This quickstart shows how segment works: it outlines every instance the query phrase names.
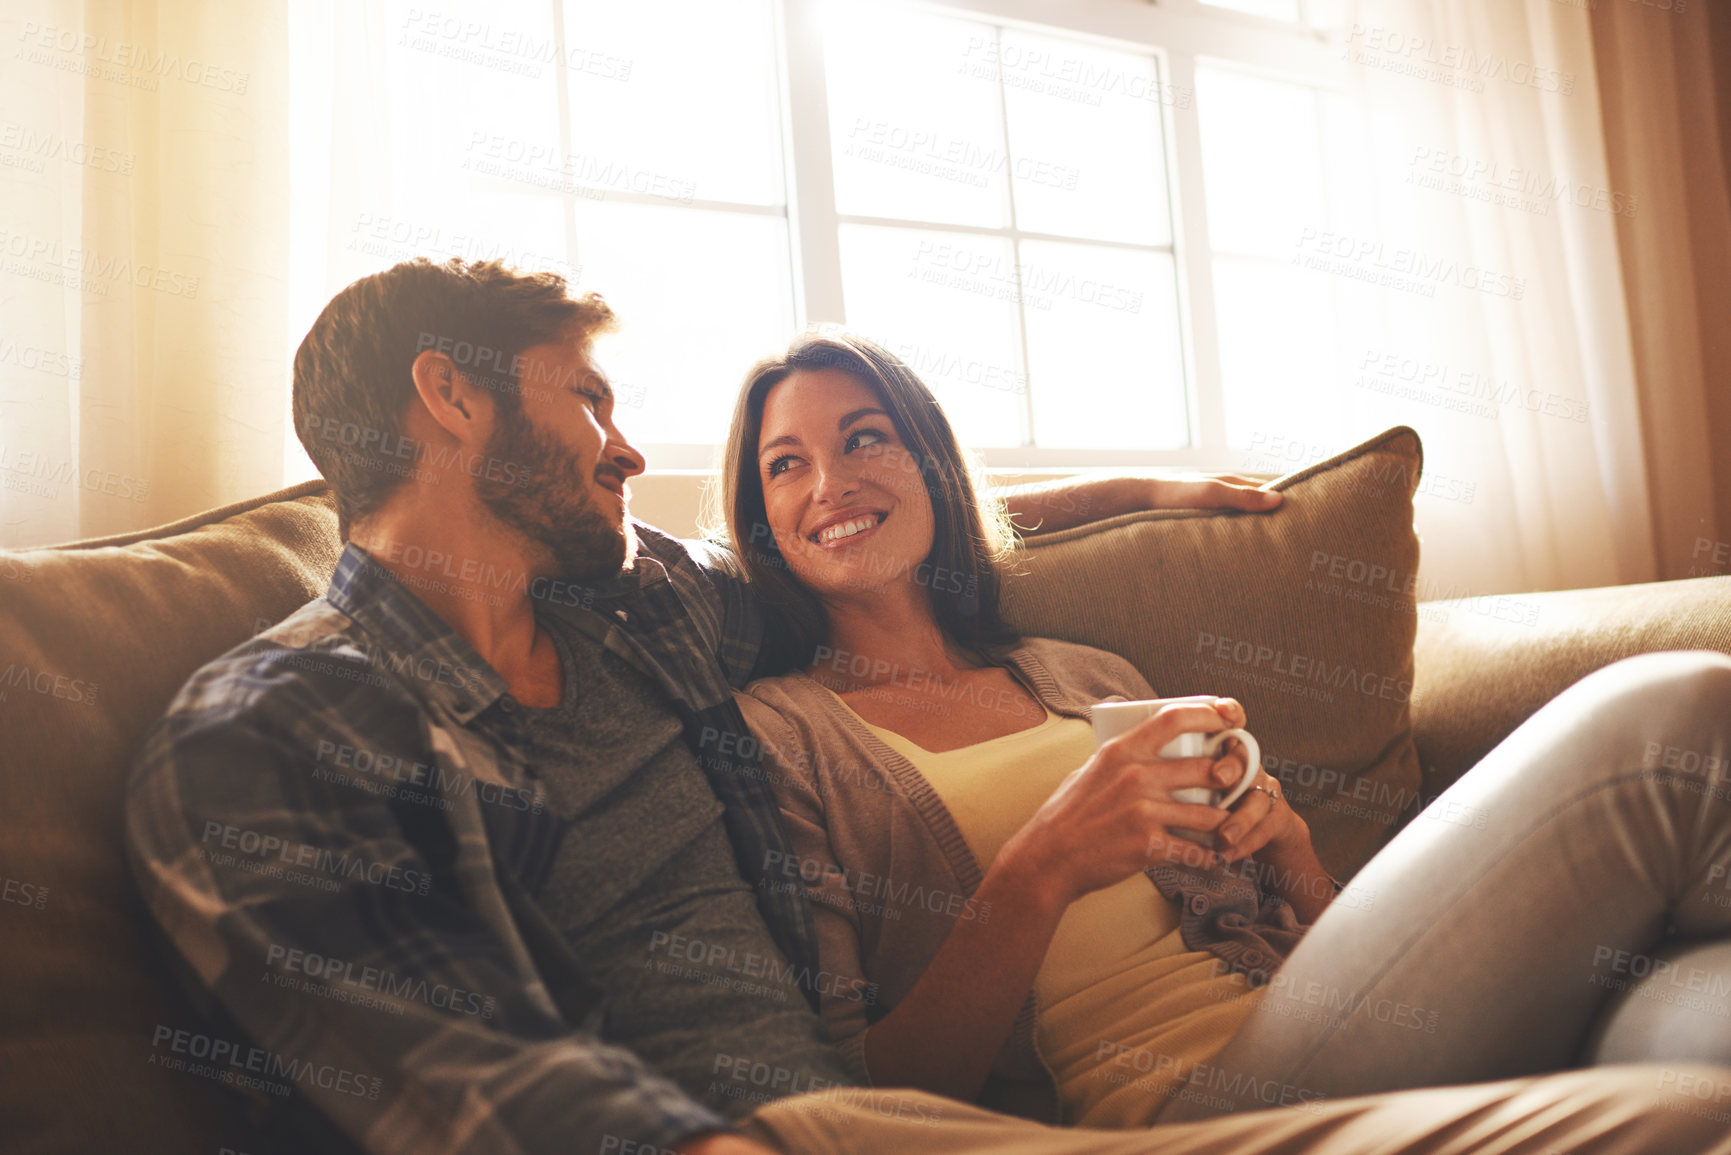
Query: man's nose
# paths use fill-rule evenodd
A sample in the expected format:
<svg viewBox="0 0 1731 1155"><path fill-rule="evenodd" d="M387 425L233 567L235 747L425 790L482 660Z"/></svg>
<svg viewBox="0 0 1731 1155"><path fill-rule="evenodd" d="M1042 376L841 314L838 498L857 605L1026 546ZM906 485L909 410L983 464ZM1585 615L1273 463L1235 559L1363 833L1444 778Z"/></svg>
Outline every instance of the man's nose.
<svg viewBox="0 0 1731 1155"><path fill-rule="evenodd" d="M608 445L603 455L605 459L616 466L628 478L642 474L646 469L646 459L642 453L621 437L615 437Z"/></svg>

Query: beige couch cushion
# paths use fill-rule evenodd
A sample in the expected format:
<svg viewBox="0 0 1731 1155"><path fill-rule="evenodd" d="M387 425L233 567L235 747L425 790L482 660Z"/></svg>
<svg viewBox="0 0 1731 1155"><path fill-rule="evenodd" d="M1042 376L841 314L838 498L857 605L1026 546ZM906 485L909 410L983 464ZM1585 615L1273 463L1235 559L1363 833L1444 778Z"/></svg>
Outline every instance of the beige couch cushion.
<svg viewBox="0 0 1731 1155"><path fill-rule="evenodd" d="M1016 627L1029 635L1058 637L1115 651L1131 659L1162 697L1214 692L1242 700L1265 763L1310 826L1320 858L1338 878L1352 875L1384 843L1394 827L1419 809L1420 778L1410 719L1418 548L1411 503L1422 463L1421 441L1413 430L1399 426L1364 444L1273 483L1286 497L1274 514L1183 511L1127 515L1032 540L1018 558L1022 576L1008 585L1006 610Z"/></svg>
<svg viewBox="0 0 1731 1155"><path fill-rule="evenodd" d="M1431 796L1448 786L1547 701L1587 674L1625 657L1660 650L1707 649L1731 654L1731 575L1635 585L1424 603L1417 642L1418 689L1414 696L1415 739L1424 769L1426 794Z"/></svg>
<svg viewBox="0 0 1731 1155"><path fill-rule="evenodd" d="M334 511L321 481L136 534L38 550L0 553L0 729L4 744L6 799L0 810L0 991L0 1129L8 1152L208 1152L240 1145L245 1134L232 1103L211 1082L148 1065L155 1024L179 1024L141 934L144 916L120 850L123 786L130 753L194 669L250 636L257 618L279 619L325 590L338 553Z"/></svg>

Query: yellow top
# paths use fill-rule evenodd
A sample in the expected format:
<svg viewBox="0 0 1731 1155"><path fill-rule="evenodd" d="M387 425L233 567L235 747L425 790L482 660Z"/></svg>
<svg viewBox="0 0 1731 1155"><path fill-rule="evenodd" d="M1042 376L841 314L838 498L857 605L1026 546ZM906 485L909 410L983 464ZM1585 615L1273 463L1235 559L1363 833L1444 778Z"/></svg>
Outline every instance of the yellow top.
<svg viewBox="0 0 1731 1155"><path fill-rule="evenodd" d="M1211 952L1186 950L1179 931L1179 911L1139 873L1072 903L1060 921L1035 982L1041 1008L1037 1042L1057 1082L1067 1124L1109 1128L1148 1127L1198 1063L1206 1063L1220 1051L1259 1001L1262 991L1250 991L1242 976L1226 974ZM917 767L940 797L984 872L1007 840L1028 821L1066 776L1094 753L1090 723L1047 711L1047 719L1034 728L955 750L933 753L888 730L865 723L878 737Z"/></svg>

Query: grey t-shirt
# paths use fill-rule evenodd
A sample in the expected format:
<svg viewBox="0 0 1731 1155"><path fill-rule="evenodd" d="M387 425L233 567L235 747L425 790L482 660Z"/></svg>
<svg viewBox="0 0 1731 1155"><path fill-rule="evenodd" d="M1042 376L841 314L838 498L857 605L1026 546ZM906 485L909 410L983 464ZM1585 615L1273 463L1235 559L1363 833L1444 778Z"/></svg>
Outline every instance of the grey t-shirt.
<svg viewBox="0 0 1731 1155"><path fill-rule="evenodd" d="M529 768L546 784L549 810L566 824L537 900L608 995L604 1037L629 1048L701 1102L733 1118L774 1098L854 1082L807 1002L738 871L722 820L723 809L681 736L681 726L650 679L598 642L556 618L542 616L565 665L565 696L558 708L521 710Z"/></svg>

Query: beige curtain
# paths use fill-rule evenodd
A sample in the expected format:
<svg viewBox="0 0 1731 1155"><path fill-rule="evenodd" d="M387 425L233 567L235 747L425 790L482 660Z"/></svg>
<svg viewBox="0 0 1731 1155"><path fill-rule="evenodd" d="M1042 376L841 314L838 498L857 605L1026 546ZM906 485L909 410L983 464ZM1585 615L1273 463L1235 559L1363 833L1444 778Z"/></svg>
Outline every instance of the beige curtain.
<svg viewBox="0 0 1731 1155"><path fill-rule="evenodd" d="M1731 7L1712 0L1665 4L1600 3L1593 11L1592 25L1612 180L1640 191L1641 212L1618 221L1645 445L1650 465L1655 541L1661 576L1675 578L1731 574L1731 143Z"/></svg>
<svg viewBox="0 0 1731 1155"><path fill-rule="evenodd" d="M286 0L22 0L0 15L0 369L0 546L41 544L120 531L160 522L277 487L281 483L290 343L286 310L289 110Z"/></svg>
<svg viewBox="0 0 1731 1155"><path fill-rule="evenodd" d="M1356 225L1392 254L1406 249L1459 274L1442 277L1431 296L1386 292L1377 340L1401 361L1366 366L1393 397L1388 416L1411 423L1424 436L1427 480L1417 500L1416 520L1424 546L1421 597L1565 588L1650 580L1657 576L1647 469L1649 453L1695 454L1695 444L1645 441L1615 232L1620 217L1651 211L1608 175L1587 8L1551 0L1359 0L1345 51L1357 86L1351 96L1371 124L1364 169L1375 189L1373 218ZM1437 367L1429 381L1401 380L1399 364Z"/></svg>

